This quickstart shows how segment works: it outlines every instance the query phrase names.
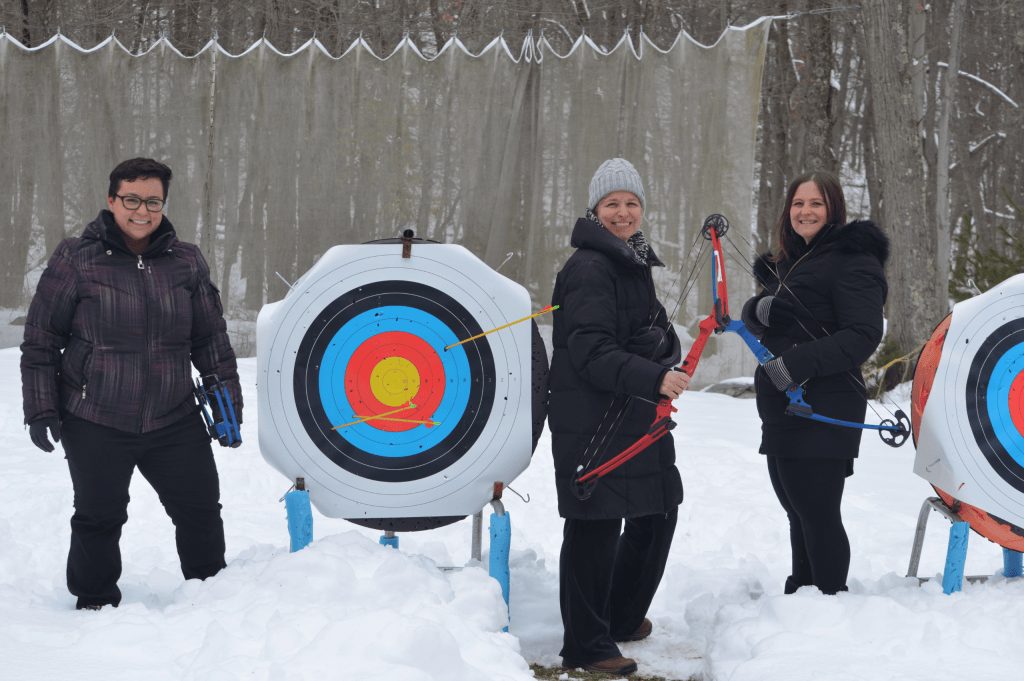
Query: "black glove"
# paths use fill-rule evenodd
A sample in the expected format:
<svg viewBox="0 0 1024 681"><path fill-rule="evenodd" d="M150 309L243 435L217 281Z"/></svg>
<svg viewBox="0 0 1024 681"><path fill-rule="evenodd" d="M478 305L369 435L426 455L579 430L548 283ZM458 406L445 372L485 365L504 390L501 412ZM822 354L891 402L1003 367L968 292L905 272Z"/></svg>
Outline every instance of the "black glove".
<svg viewBox="0 0 1024 681"><path fill-rule="evenodd" d="M60 422L58 418L54 417L44 417L29 424L30 437L33 443L39 448L45 452L50 452L54 451L54 447L47 437L47 428L55 442L60 442Z"/></svg>
<svg viewBox="0 0 1024 681"><path fill-rule="evenodd" d="M785 366L781 357L775 357L764 364L764 368L775 387L782 392L786 392L796 385Z"/></svg>
<svg viewBox="0 0 1024 681"><path fill-rule="evenodd" d="M787 300L774 296L765 296L758 301L756 311L756 316L758 320L763 326L776 328L788 325L794 320L794 305Z"/></svg>
<svg viewBox="0 0 1024 681"><path fill-rule="evenodd" d="M659 326L642 327L626 341L625 350L667 367L673 367L679 363L682 357L680 341L675 333L669 334Z"/></svg>

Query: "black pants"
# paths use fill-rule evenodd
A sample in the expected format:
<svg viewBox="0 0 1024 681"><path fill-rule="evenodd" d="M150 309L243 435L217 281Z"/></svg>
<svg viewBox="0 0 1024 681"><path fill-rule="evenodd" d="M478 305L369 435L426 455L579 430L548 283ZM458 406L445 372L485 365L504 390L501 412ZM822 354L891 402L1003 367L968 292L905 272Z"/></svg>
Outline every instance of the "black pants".
<svg viewBox="0 0 1024 681"><path fill-rule="evenodd" d="M176 545L184 577L204 579L215 574L224 567L225 541L219 501L219 480L209 438L200 416L196 413L164 428L144 434L129 433L71 416L62 423L62 441L73 483L75 512L71 519L71 541L67 569L68 590L78 598L78 606L118 604L122 598L116 583L121 573L119 542L122 527L128 518L129 486L135 466L156 491L176 529Z"/></svg>
<svg viewBox="0 0 1024 681"><path fill-rule="evenodd" d="M792 556L792 574L787 579L785 593L794 593L800 586L814 585L827 595L846 590L850 559L850 545L842 521L840 505L850 462L844 459L793 458L768 456L768 470L774 490L789 519Z"/></svg>
<svg viewBox="0 0 1024 681"><path fill-rule="evenodd" d="M621 520L565 520L560 558L560 605L564 630L563 647L560 653L566 666L579 666L615 657L621 654L614 640L633 634L642 624L663 575L678 515L676 507L669 513L626 519L623 533Z"/></svg>

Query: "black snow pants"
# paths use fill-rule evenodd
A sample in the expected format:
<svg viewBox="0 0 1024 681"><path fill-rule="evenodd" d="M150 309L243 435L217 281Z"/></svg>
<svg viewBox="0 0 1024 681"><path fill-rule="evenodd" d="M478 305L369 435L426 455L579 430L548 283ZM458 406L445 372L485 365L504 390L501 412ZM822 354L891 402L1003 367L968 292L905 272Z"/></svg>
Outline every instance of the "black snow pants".
<svg viewBox="0 0 1024 681"><path fill-rule="evenodd" d="M71 519L71 542L67 567L67 583L70 592L78 598L77 606L119 604L122 595L117 586L122 567L119 543L122 527L128 518L129 485L136 466L156 491L175 527L176 545L184 578L206 579L225 567L225 540L219 500L219 479L208 435L200 415L195 413L159 430L138 434L99 425L72 415L62 422L62 441L73 483L75 512Z"/></svg>
<svg viewBox="0 0 1024 681"><path fill-rule="evenodd" d="M599 520L565 519L559 569L561 614L564 627L563 647L560 653L565 666L574 667L616 657L621 653L615 641L633 634L642 624L664 573L678 515L678 507L668 513L626 519L624 532L621 519Z"/></svg>
<svg viewBox="0 0 1024 681"><path fill-rule="evenodd" d="M849 473L851 461L847 459L768 457L768 470L774 490L789 519L792 556L792 573L786 580L785 593L794 593L800 586L814 585L826 594L834 594L838 591L845 591L850 561L850 545L842 520L840 507L846 478Z"/></svg>

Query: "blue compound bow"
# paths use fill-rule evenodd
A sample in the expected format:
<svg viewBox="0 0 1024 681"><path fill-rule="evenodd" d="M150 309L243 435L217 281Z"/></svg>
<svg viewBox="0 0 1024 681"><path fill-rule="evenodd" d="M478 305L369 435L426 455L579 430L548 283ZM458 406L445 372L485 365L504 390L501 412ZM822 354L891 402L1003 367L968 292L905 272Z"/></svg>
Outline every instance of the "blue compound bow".
<svg viewBox="0 0 1024 681"><path fill-rule="evenodd" d="M241 440L239 426L229 393L216 374L212 374L196 379L193 391L199 403L206 426L211 439L217 440L222 446L236 448L241 444ZM213 409L211 398L217 402L217 410ZM219 416L219 420L214 419Z"/></svg>
<svg viewBox="0 0 1024 681"><path fill-rule="evenodd" d="M716 214L708 217L702 226L702 236L712 242L712 275L713 313L699 325L701 332L690 353L680 367L691 375L696 366L700 354L711 332L718 334L728 331L738 334L750 349L759 363L763 365L775 356L759 342L740 320L732 320L728 313L728 295L723 263L723 254L720 239L729 229L729 222L724 216ZM796 385L786 392L789 402L785 410L786 414L846 427L877 430L883 442L892 447L898 447L905 443L910 434L910 422L903 410L897 410L891 419L885 419L878 425L848 421L815 414L811 406L805 401L803 386Z"/></svg>

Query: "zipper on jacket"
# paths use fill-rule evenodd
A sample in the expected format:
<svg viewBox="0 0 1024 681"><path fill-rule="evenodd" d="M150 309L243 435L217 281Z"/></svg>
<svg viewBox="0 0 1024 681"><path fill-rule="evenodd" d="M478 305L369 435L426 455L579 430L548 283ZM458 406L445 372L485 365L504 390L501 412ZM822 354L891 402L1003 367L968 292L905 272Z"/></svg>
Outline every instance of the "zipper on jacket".
<svg viewBox="0 0 1024 681"><path fill-rule="evenodd" d="M145 387L142 394L142 400L140 404L138 427L138 433L144 432L146 405L146 398L148 394L149 380L149 375L148 368L150 364L149 329L150 331L149 318L149 311L150 289L144 278L145 298L145 316L146 322L145 337L146 359L143 366L147 367L147 371L145 381ZM138 256L138 268L145 274L145 266L141 253Z"/></svg>

